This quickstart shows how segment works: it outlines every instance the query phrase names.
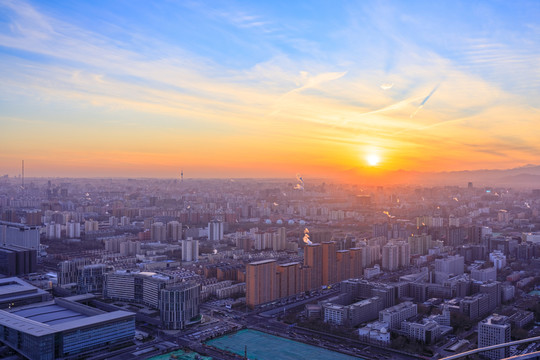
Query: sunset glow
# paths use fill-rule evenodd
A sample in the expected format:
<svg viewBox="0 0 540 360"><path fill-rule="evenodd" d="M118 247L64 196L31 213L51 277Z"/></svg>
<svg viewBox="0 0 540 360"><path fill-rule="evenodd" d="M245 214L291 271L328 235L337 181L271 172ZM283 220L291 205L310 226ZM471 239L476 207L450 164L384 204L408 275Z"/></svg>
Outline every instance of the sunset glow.
<svg viewBox="0 0 540 360"><path fill-rule="evenodd" d="M21 159L27 162L27 176L64 176L177 177L182 168L187 177L291 177L300 172L307 178L319 176L339 178L364 172L363 166L376 166L381 171L442 171L507 168L540 163L537 135L540 131L540 74L537 70L540 53L539 2L387 2L370 1L357 3L203 2L156 3L106 2L95 5L91 2L4 1L0 5L0 174L19 175ZM368 148L376 143L381 154L359 155L358 149Z"/></svg>

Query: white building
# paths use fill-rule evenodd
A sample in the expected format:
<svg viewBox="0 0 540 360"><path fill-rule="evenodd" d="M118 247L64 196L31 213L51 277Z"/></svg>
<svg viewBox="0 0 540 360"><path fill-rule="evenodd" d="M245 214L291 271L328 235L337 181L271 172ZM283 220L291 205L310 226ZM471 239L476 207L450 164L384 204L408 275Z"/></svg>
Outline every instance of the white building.
<svg viewBox="0 0 540 360"><path fill-rule="evenodd" d="M390 345L390 333L388 330L388 324L385 322L376 321L368 324L364 327L358 330L358 334L361 340L381 345Z"/></svg>
<svg viewBox="0 0 540 360"><path fill-rule="evenodd" d="M490 261L492 261L493 262L496 269L499 270L505 267L506 265L506 256L499 250L494 250L493 252L489 254Z"/></svg>
<svg viewBox="0 0 540 360"><path fill-rule="evenodd" d="M379 312L379 321L385 322L389 324L389 329L400 329L402 321L409 319L417 314L417 305L410 301L407 301L400 304L384 309Z"/></svg>
<svg viewBox="0 0 540 360"><path fill-rule="evenodd" d="M500 315L494 314L481 321L478 325L478 348L505 343L510 341L511 333L511 326L508 320L508 317ZM501 359L509 357L509 347L492 350L481 353L483 356L490 359Z"/></svg>
<svg viewBox="0 0 540 360"><path fill-rule="evenodd" d="M497 271L495 267L489 267L491 268L481 269L472 269L471 272L471 279L480 281L485 282L492 280L492 281L496 281L497 275Z"/></svg>
<svg viewBox="0 0 540 360"><path fill-rule="evenodd" d="M223 240L224 230L224 224L223 222L214 220L208 223L208 239L211 241L218 241Z"/></svg>
<svg viewBox="0 0 540 360"><path fill-rule="evenodd" d="M52 222L46 225L46 235L47 239L60 239L61 237L61 224L53 222Z"/></svg>
<svg viewBox="0 0 540 360"><path fill-rule="evenodd" d="M198 240L194 240L191 238L186 239L188 240L182 240L181 245L182 243L182 261L190 262L193 261L198 261L199 249L199 242Z"/></svg>
<svg viewBox="0 0 540 360"><path fill-rule="evenodd" d="M66 224L66 237L71 238L80 238L81 234L81 224L77 222L70 221L70 222Z"/></svg>

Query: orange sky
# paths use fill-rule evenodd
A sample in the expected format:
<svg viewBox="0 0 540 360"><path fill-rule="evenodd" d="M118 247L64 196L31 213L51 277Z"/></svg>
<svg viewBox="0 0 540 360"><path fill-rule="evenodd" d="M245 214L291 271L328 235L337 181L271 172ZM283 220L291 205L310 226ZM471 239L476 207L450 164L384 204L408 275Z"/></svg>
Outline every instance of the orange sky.
<svg viewBox="0 0 540 360"><path fill-rule="evenodd" d="M181 168L188 177L291 177L300 172L306 177L350 178L352 173L364 178L376 172L384 180L384 171L446 171L491 168L507 168L540 163L540 147L536 136L540 133L540 74L538 70L540 30L536 24L539 6L525 1L518 10L488 3L490 18L482 19L486 10L464 1L469 13L444 4L406 6L399 2L367 2L356 5L314 3L307 13L274 5L260 6L248 3L216 7L176 4L174 9L159 9L149 5L119 15L112 4L99 8L83 3L72 7L23 1L3 3L6 29L0 40L0 174L19 175L21 159L26 161L26 176L178 177ZM381 161L373 168L366 160L369 155L377 155ZM183 17L183 24L168 16L173 13Z"/></svg>

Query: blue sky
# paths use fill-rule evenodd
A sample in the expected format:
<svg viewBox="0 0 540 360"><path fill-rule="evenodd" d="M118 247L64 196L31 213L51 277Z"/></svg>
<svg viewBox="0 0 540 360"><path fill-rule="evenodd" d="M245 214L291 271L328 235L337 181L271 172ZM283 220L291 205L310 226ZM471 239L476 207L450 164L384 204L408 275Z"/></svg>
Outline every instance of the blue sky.
<svg viewBox="0 0 540 360"><path fill-rule="evenodd" d="M481 168L504 168L539 162L535 136L540 130L540 1L373 1L347 2L127 1L6 1L0 1L0 127L0 172L14 174L22 157L36 163L36 176L92 174L168 176L184 163L200 176L236 174L274 176L300 168L314 174L344 171L363 164L365 156L376 152L387 169L454 170ZM215 157L226 154L230 164L216 163ZM205 150L194 155L191 149L205 142ZM67 154L73 157L73 163L58 161ZM420 106L433 89L433 95Z"/></svg>

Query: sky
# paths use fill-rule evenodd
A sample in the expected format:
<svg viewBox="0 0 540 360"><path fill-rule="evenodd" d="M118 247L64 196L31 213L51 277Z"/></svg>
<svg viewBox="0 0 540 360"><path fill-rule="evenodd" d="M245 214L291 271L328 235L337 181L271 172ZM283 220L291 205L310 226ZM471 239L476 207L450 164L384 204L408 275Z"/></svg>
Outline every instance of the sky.
<svg viewBox="0 0 540 360"><path fill-rule="evenodd" d="M540 163L540 1L233 1L46 1L0 0L0 175L18 176L24 158L26 177L178 177L182 169L185 177L278 177L295 179L296 175L335 178L393 173L398 170L428 172L510 168Z"/></svg>

